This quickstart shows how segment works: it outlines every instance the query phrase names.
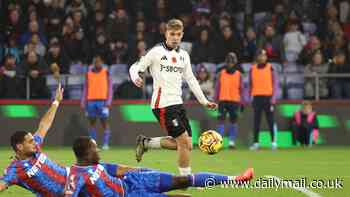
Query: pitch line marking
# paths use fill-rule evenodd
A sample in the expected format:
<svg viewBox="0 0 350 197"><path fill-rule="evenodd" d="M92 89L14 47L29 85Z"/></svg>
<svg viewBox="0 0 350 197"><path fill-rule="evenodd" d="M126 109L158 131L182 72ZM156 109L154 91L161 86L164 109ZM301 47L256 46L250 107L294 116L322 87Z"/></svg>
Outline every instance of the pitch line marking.
<svg viewBox="0 0 350 197"><path fill-rule="evenodd" d="M306 196L311 197L323 197L317 193L312 191L305 188L298 187L292 186L293 187L289 187L295 190L299 191L305 194ZM276 179L279 182L283 181L279 178L280 177L269 175L267 175L264 177Z"/></svg>

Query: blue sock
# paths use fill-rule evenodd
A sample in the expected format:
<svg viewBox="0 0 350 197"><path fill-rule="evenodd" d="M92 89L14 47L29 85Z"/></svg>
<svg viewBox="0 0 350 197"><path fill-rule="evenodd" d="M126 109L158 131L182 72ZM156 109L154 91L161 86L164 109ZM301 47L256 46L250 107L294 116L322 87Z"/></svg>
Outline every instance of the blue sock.
<svg viewBox="0 0 350 197"><path fill-rule="evenodd" d="M104 131L103 144L104 145L108 145L109 143L111 132L109 129L107 129Z"/></svg>
<svg viewBox="0 0 350 197"><path fill-rule="evenodd" d="M231 124L233 123L230 123L229 128L229 139L233 141L234 141L236 137L236 133L237 129L238 128L237 123Z"/></svg>
<svg viewBox="0 0 350 197"><path fill-rule="evenodd" d="M225 129L225 125L224 124L220 124L217 126L217 130L221 136L224 136Z"/></svg>
<svg viewBox="0 0 350 197"><path fill-rule="evenodd" d="M172 190L173 184L173 175L172 175L168 173L161 173L154 171L153 170L153 174L154 172L156 176L159 175L160 177L159 187L159 191L160 193L167 192L171 190ZM148 171L150 172L146 172L144 173L149 173L151 176L152 172L152 171Z"/></svg>
<svg viewBox="0 0 350 197"><path fill-rule="evenodd" d="M223 184L228 184L230 180L231 182L233 178L234 177L230 176L223 175L211 173L196 173L192 175L188 175L192 187L204 187L209 186L208 183L211 186Z"/></svg>
<svg viewBox="0 0 350 197"><path fill-rule="evenodd" d="M97 133L96 128L90 128L89 133L90 137L95 140L96 140L97 136Z"/></svg>

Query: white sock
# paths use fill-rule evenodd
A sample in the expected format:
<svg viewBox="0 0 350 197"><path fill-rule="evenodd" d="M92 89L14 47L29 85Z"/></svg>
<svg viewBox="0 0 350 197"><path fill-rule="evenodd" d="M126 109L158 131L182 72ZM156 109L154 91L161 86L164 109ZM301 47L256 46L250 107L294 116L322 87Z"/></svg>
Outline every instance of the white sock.
<svg viewBox="0 0 350 197"><path fill-rule="evenodd" d="M191 167L189 167L183 168L179 167L179 172L181 176L185 176L190 175L192 174L191 169Z"/></svg>
<svg viewBox="0 0 350 197"><path fill-rule="evenodd" d="M150 141L146 142L145 141L145 146L148 148L154 149L158 149L162 147L161 146L160 142L163 137L153 137L155 138L151 138Z"/></svg>

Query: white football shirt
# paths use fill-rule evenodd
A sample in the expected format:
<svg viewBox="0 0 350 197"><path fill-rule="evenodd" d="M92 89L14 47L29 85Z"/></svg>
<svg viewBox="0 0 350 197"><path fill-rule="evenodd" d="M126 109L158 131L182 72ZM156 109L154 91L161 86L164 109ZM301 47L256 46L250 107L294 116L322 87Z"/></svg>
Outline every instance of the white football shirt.
<svg viewBox="0 0 350 197"><path fill-rule="evenodd" d="M179 48L175 49L171 49L166 46L165 43L161 43L149 50L146 55L141 58L131 66L129 71L130 73L131 80L135 81L139 76L139 72L145 72L149 68L150 73L153 78L153 91L151 105L152 109L159 108L163 108L169 106L183 103L182 96L182 83L184 79L187 82L191 90L201 104L205 105L209 102L206 98L201 89L197 80L193 74L189 55L186 51Z"/></svg>

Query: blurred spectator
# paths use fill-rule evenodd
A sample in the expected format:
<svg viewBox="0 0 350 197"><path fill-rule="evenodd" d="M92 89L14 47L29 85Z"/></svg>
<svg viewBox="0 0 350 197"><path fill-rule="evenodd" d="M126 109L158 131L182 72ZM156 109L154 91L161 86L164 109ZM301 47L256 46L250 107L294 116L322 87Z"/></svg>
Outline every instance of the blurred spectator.
<svg viewBox="0 0 350 197"><path fill-rule="evenodd" d="M17 40L15 36L9 36L8 39L7 45L5 45L4 51L4 55L10 54L14 56L16 61L16 64L19 64L21 61L21 57L22 53L20 49L17 44Z"/></svg>
<svg viewBox="0 0 350 197"><path fill-rule="evenodd" d="M212 100L214 97L214 84L213 79L210 74L208 70L204 67L206 66L201 65L198 70L197 73L197 79L203 92L206 96L208 99Z"/></svg>
<svg viewBox="0 0 350 197"><path fill-rule="evenodd" d="M70 61L69 59L61 48L59 44L60 43L52 43L49 48L48 53L46 57L46 61L50 68L52 74L53 72L54 74L54 70L52 65L55 64L57 65L59 69L59 73L64 74L68 74L69 72Z"/></svg>
<svg viewBox="0 0 350 197"><path fill-rule="evenodd" d="M18 74L16 70L16 61L15 56L9 54L5 56L4 63L0 68L0 98L18 98L20 94L18 83L19 83L18 76Z"/></svg>
<svg viewBox="0 0 350 197"><path fill-rule="evenodd" d="M24 25L24 21L22 20L20 20L20 14L18 9L14 9L9 12L8 20L6 20L4 25L5 25L4 31L6 36L14 36L17 40L21 34L22 34Z"/></svg>
<svg viewBox="0 0 350 197"><path fill-rule="evenodd" d="M46 37L43 33L39 32L39 25L37 21L31 21L28 25L28 31L23 34L22 35L20 39L20 45L24 46L26 44L30 41L33 34L38 34L41 42L45 45L47 45L47 41Z"/></svg>
<svg viewBox="0 0 350 197"><path fill-rule="evenodd" d="M273 14L272 15L271 20L272 24L275 26L277 34L283 34L285 30L284 30L287 20L287 12L284 4L280 3L279 3L275 5Z"/></svg>
<svg viewBox="0 0 350 197"><path fill-rule="evenodd" d="M75 29L82 29L83 31L87 31L87 30L84 18L83 17L83 13L79 10L75 11L72 14L73 25Z"/></svg>
<svg viewBox="0 0 350 197"><path fill-rule="evenodd" d="M268 58L271 62L280 62L284 60L284 49L283 45L282 38L280 35L276 34L275 29L271 24L267 25L266 24L263 34L260 38L258 38L257 48L259 49L263 49L266 51Z"/></svg>
<svg viewBox="0 0 350 197"><path fill-rule="evenodd" d="M137 21L136 24L135 28L135 32L133 36L130 38L128 39L130 40L129 42L131 45L131 47L136 47L136 43L141 40L144 40L148 46L151 46L153 43L153 37L150 33L146 31L146 26L145 21Z"/></svg>
<svg viewBox="0 0 350 197"><path fill-rule="evenodd" d="M318 51L313 54L311 64L310 64L305 67L304 74L309 75L321 74L325 74L328 72L329 66L324 60L323 54L319 51ZM315 85L315 78L311 78L307 77L309 78L305 78L304 85L304 94L306 98L314 98L316 94ZM328 79L326 78L320 78L319 81L319 96L322 98L327 98L329 93L328 86Z"/></svg>
<svg viewBox="0 0 350 197"><path fill-rule="evenodd" d="M62 30L62 26L64 14L65 13L63 8L60 7L59 3L56 3L60 0L53 0L52 5L49 9L50 9L50 12L48 14L48 20L46 28L47 34L50 37L57 36L61 35Z"/></svg>
<svg viewBox="0 0 350 197"><path fill-rule="evenodd" d="M107 20L104 13L100 10L96 10L93 21L93 25L90 25L89 27L89 31L91 34L91 38L97 37L96 36L97 34L102 33L106 33L108 31L107 26Z"/></svg>
<svg viewBox="0 0 350 197"><path fill-rule="evenodd" d="M307 41L306 40L305 36L300 32L299 27L297 23L292 23L286 28L288 28L287 32L284 36L283 42L285 55L288 62L295 62L298 58L299 55Z"/></svg>
<svg viewBox="0 0 350 197"><path fill-rule="evenodd" d="M190 32L192 32L192 23L191 19L192 15L188 14L181 14L179 17L179 19L183 22L184 28L184 32L186 32L183 36L183 42L194 42L195 38ZM172 1L176 2L174 0Z"/></svg>
<svg viewBox="0 0 350 197"><path fill-rule="evenodd" d="M216 53L215 61L216 63L220 63L224 61L226 56L229 52L235 52L239 59L241 56L241 51L242 47L240 42L238 38L234 37L233 34L232 30L230 26L227 26L222 29L222 32L217 42Z"/></svg>
<svg viewBox="0 0 350 197"><path fill-rule="evenodd" d="M127 64L128 62L128 46L126 42L118 41L114 42L111 42L110 45L110 53L109 51L111 58L110 63L111 65L116 64Z"/></svg>
<svg viewBox="0 0 350 197"><path fill-rule="evenodd" d="M292 122L293 142L294 146L295 145L297 140L302 146L312 146L312 144L316 144L318 140L319 132L319 126L316 112L314 112L312 106L311 102L305 100L302 104L302 109L299 111L295 112L294 117Z"/></svg>
<svg viewBox="0 0 350 197"><path fill-rule="evenodd" d="M153 6L152 15L152 20L155 21L165 21L169 20L169 11L168 7L167 2L166 0L155 0L155 5Z"/></svg>
<svg viewBox="0 0 350 197"><path fill-rule="evenodd" d="M343 98L350 99L350 78L331 78L329 81L330 89L332 98L337 99L341 99ZM348 62L347 60L346 62L346 55L344 51L337 51L334 55L333 60L332 58L332 63L330 64L328 73L336 74L337 73L346 74L350 74L350 66Z"/></svg>
<svg viewBox="0 0 350 197"><path fill-rule="evenodd" d="M164 41L165 39L166 23L164 22L160 22L158 26L158 28L154 35L154 43L156 43L156 44Z"/></svg>
<svg viewBox="0 0 350 197"><path fill-rule="evenodd" d="M214 62L215 48L212 41L211 42L212 38L209 35L209 30L207 29L202 29L200 33L200 35L199 40L196 40L193 44L192 48L191 57L192 63L196 64L204 62Z"/></svg>
<svg viewBox="0 0 350 197"><path fill-rule="evenodd" d="M313 54L317 52L318 51L322 52L323 55L325 55L324 51L323 53L323 49L322 44L320 40L317 36L311 36L308 42L304 47L302 51L301 51L299 55L298 62L304 65L310 64L311 63Z"/></svg>
<svg viewBox="0 0 350 197"><path fill-rule="evenodd" d="M73 49L71 52L71 57L70 57L73 62L76 63L88 64L89 63L91 54L89 53L90 49L90 47L89 42L85 36L85 32L81 28L75 30L72 37L72 44L71 48Z"/></svg>
<svg viewBox="0 0 350 197"><path fill-rule="evenodd" d="M335 52L340 51L346 51L347 47L347 44L345 38L342 36L339 35L335 37L332 41L328 49L329 52L327 54L330 56L326 56L330 58L334 55Z"/></svg>
<svg viewBox="0 0 350 197"><path fill-rule="evenodd" d="M213 29L212 25L210 21L209 15L202 13L204 14L199 15L199 17L195 18L195 22L191 32L190 33L192 37L196 38L200 37L200 34L201 30L206 28L210 30L211 34L213 30Z"/></svg>
<svg viewBox="0 0 350 197"><path fill-rule="evenodd" d="M146 44L144 41L139 41L136 46L136 49L130 54L129 65L131 65L138 60L143 56L146 54L147 45Z"/></svg>
<svg viewBox="0 0 350 197"><path fill-rule="evenodd" d="M24 54L27 54L28 52L33 51L38 55L42 57L44 57L46 53L46 48L41 42L38 34L32 34L31 40L24 46Z"/></svg>
<svg viewBox="0 0 350 197"><path fill-rule="evenodd" d="M198 3L194 4L193 9L195 16L200 14L204 13L209 15L211 12L211 5L209 0L199 0Z"/></svg>
<svg viewBox="0 0 350 197"><path fill-rule="evenodd" d="M39 56L34 52L32 51L27 54L25 59L20 67L20 68L23 73L24 74L29 77L30 81L30 97L33 98L48 98L48 90L46 86L46 84L45 73L46 75L48 70L47 66L43 60L39 58Z"/></svg>
<svg viewBox="0 0 350 197"><path fill-rule="evenodd" d="M95 54L101 55L104 60L105 60L107 64L109 64L110 56L109 49L110 45L108 40L107 39L106 35L103 33L99 33L96 38L96 40L94 44L92 46L92 54L97 55Z"/></svg>
<svg viewBox="0 0 350 197"><path fill-rule="evenodd" d="M76 11L81 11L84 17L88 16L87 15L87 9L83 0L72 0L70 4L67 6L65 10L67 15L68 15Z"/></svg>
<svg viewBox="0 0 350 197"><path fill-rule="evenodd" d="M32 10L34 11L29 12L28 19L28 23L32 22L33 21L37 22L39 26L39 32L43 32L44 25L43 18L39 17L38 14L36 10Z"/></svg>
<svg viewBox="0 0 350 197"><path fill-rule="evenodd" d="M255 54L257 49L257 38L256 33L253 28L248 28L245 34L245 38L243 42L243 52L241 60L242 61L252 62L254 59Z"/></svg>
<svg viewBox="0 0 350 197"><path fill-rule="evenodd" d="M129 28L129 19L127 14L125 10L123 9L119 9L116 11L112 12L112 14L110 14L107 24L107 31L112 41L121 40L125 41L128 40Z"/></svg>

